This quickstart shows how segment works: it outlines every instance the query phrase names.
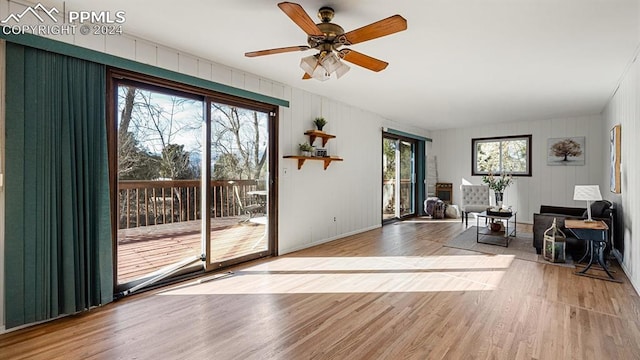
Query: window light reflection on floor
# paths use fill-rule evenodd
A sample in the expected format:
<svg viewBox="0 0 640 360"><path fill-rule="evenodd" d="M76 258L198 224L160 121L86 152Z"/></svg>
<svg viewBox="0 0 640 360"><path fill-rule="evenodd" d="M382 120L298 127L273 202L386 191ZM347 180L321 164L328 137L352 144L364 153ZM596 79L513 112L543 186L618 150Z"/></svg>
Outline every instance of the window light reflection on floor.
<svg viewBox="0 0 640 360"><path fill-rule="evenodd" d="M514 260L514 255L444 255L443 256L405 257L283 257L237 271L231 276L226 276L214 281L183 286L163 292L159 295L258 294L336 293L430 292L453 291L484 291L496 289L506 270Z"/></svg>

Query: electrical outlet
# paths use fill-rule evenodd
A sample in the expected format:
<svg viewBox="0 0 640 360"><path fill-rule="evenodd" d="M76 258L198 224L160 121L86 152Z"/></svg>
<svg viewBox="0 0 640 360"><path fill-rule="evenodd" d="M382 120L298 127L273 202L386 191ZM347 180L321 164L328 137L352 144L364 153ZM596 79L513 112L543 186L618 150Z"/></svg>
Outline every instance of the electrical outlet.
<svg viewBox="0 0 640 360"><path fill-rule="evenodd" d="M336 217L333 217L333 221L336 222Z"/></svg>

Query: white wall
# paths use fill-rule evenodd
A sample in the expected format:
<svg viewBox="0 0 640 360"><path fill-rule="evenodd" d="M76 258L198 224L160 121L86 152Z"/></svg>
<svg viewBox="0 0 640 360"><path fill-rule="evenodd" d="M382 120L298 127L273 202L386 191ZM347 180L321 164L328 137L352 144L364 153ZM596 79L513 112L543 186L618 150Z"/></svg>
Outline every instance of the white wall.
<svg viewBox="0 0 640 360"><path fill-rule="evenodd" d="M633 63L624 77L617 91L605 109L604 114L605 123L602 130L607 135L607 142L610 129L617 124L621 124L621 194L614 194L609 191L609 184L610 164L608 160L603 164L602 186L606 189L602 195L614 202L623 221L624 249L622 267L637 291L640 292L640 245L637 241L640 233L640 167L637 159L640 152L640 128L639 124L640 106L640 65L635 58Z"/></svg>
<svg viewBox="0 0 640 360"><path fill-rule="evenodd" d="M502 123L433 132L433 154L437 157L438 180L442 182L452 182L454 187L454 203L459 204L460 200L459 187L464 179L474 184L482 184L481 176L471 176L471 139L476 138L515 135L532 135L532 177L518 177L505 193L505 203L514 207L518 212L518 222L533 223L533 213L538 212L541 204L548 205L586 207L586 204L573 201L573 189L575 184L600 184L602 180L602 170L604 161L609 158L604 151L608 151L607 139L602 130L603 119L599 115L577 118L564 118L524 122ZM548 166L546 162L547 139L559 137L577 137L586 136L586 164L582 166Z"/></svg>
<svg viewBox="0 0 640 360"><path fill-rule="evenodd" d="M51 37L54 39L132 60L289 101L290 108L280 108L279 137L279 254L291 252L352 234L379 227L381 223L381 135L383 126L427 137L429 133L425 130L403 125L369 112L283 84L184 53L128 35L118 36L78 36ZM297 160L282 159L282 155L297 154L297 144L310 140L302 133L313 128L312 119L321 115L328 120L325 131L338 136L327 143L329 154L344 157L344 162L334 162L324 171L322 161L307 161L301 170L297 170ZM0 18L23 10L25 5L5 0L0 0ZM0 235L0 255L4 247L2 245L4 231ZM3 276L0 280L0 288L4 289ZM0 309L0 321L4 312ZM4 304L1 290L0 301Z"/></svg>
<svg viewBox="0 0 640 360"><path fill-rule="evenodd" d="M322 162L306 161L301 170L297 170L297 161L281 158L279 168L279 253L283 254L381 226L381 180L382 127L388 127L422 136L430 136L427 131L397 123L360 109L294 88L286 87L285 98L290 101L290 109L281 109L280 124L280 155L297 154L297 144L308 140L303 131L313 128L312 120L321 114L328 122L324 130L337 136L326 144L329 154L344 157L344 162L334 162L324 171Z"/></svg>
<svg viewBox="0 0 640 360"><path fill-rule="evenodd" d="M313 128L312 119L320 114L328 120L325 131L338 136L327 143L329 154L344 157L344 162L332 162L327 170L323 170L323 163L318 161L307 161L301 170L297 170L297 161L281 158L279 168L279 253L283 254L358 232L380 226L381 218L381 159L381 128L386 121L374 114L294 88L287 88L291 95L287 98L292 106L288 109L282 109L280 119L280 155L297 154L297 144L309 140L303 134L305 130Z"/></svg>

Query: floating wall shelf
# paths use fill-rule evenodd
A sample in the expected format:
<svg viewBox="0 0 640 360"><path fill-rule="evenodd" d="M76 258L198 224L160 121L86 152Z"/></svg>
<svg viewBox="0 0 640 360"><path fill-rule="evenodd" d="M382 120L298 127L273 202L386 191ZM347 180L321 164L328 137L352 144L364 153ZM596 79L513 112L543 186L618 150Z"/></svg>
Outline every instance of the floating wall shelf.
<svg viewBox="0 0 640 360"><path fill-rule="evenodd" d="M324 132L316 130L309 130L305 132L305 135L308 135L310 138L310 144L313 144L316 138L321 138L322 140L322 146L324 147L330 138L331 139L332 139L336 137L335 135L328 134Z"/></svg>
<svg viewBox="0 0 640 360"><path fill-rule="evenodd" d="M306 160L317 160L324 161L324 170L325 168L325 171L332 161L343 161L343 159L338 157L309 157L305 156L287 155L289 156L284 156L284 158L297 159L298 161L298 169L301 169L303 165Z"/></svg>
<svg viewBox="0 0 640 360"><path fill-rule="evenodd" d="M315 157L292 155L287 155L283 158L296 159L298 162L298 170L300 170L306 160L323 161L324 164L325 171L332 161L343 161L343 159L339 157L332 156L320 157ZM336 137L335 135L328 134L322 131L314 130L307 130L304 134L310 136L310 143L312 146L316 138L321 138L323 147L325 146L329 139L332 139Z"/></svg>

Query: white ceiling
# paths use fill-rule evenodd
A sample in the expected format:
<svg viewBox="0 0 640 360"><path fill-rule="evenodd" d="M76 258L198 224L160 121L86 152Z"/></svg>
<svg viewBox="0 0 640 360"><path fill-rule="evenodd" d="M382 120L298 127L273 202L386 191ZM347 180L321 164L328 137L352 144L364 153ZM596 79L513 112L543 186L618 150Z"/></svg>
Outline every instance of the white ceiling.
<svg viewBox="0 0 640 360"><path fill-rule="evenodd" d="M377 73L355 66L341 79L328 81L302 80L299 59L314 52L298 52L253 58L243 57L247 51L306 44L306 36L277 6L278 1L221 0L145 1L119 0L66 0L67 10L126 10L125 32L207 59L375 112L389 119L431 129L453 128L484 123L534 120L599 113L614 91L617 83L635 54L638 43L638 0L414 0L410 1L366 0L341 1L333 0L297 0L315 21L320 6L332 6L337 12L333 21L349 31L395 14L400 14L408 20L408 29L403 32L351 46L355 50L389 62L387 70ZM51 5L61 6L62 1L42 1Z"/></svg>

